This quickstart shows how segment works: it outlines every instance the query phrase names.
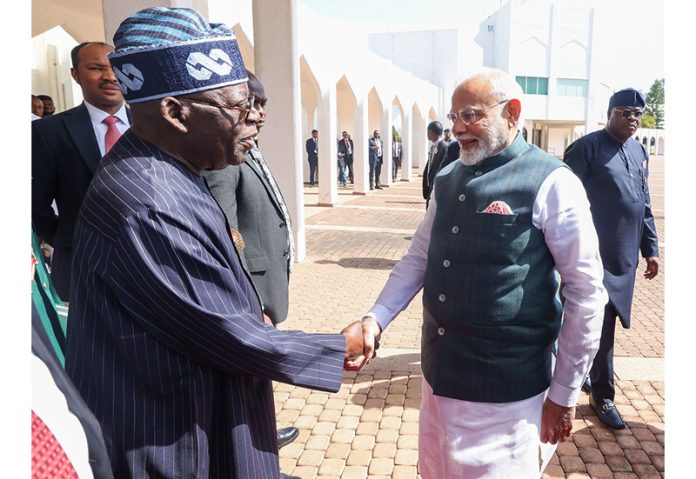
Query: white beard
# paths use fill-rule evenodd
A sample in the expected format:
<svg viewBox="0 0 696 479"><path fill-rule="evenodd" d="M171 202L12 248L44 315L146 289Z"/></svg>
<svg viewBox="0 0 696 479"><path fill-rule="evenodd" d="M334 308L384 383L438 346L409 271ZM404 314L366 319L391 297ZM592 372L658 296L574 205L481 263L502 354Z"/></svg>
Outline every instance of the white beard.
<svg viewBox="0 0 696 479"><path fill-rule="evenodd" d="M466 166L473 166L481 162L485 159L493 155L497 151L501 150L508 141L508 134L500 124L494 124L479 138L478 136L479 146L475 151L466 151L460 148L460 153L459 160ZM461 139L467 139L463 137Z"/></svg>

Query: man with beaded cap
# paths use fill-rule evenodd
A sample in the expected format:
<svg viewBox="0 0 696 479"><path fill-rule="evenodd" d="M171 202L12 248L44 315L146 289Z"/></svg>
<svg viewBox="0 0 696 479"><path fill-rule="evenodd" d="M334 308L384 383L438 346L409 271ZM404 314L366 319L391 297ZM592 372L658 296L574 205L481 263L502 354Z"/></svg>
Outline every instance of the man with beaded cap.
<svg viewBox="0 0 696 479"><path fill-rule="evenodd" d="M229 225L200 172L242 162L254 143L258 113L248 95L246 71L233 33L226 26L210 24L193 10L157 7L142 10L124 20L114 36L115 52L109 57L133 116L132 126L102 160L83 204L75 230L74 293L68 320L66 370L100 423L115 477L274 478L280 477L272 380L334 392L340 388L344 361L363 353L359 322L337 334L309 334L299 331L280 331L264 322L260 301L233 245Z"/></svg>
<svg viewBox="0 0 696 479"><path fill-rule="evenodd" d="M522 91L513 78L499 70L488 70L472 75L459 84L452 95L451 129L460 147L460 158L439 171L435 179L430 204L406 254L394 268L376 303L363 318L367 360L371 357L371 344L423 288L423 318L421 352L423 376L419 428L419 469L423 479L440 479L445 477L539 479L540 442L554 444L569 437L580 388L597 348L606 293L602 284L602 267L588 203L579 180L561 161L525 142L517 127L522 109ZM559 282L556 269L565 284L563 309L558 296ZM556 364L552 367L552 348L557 338L559 343Z"/></svg>

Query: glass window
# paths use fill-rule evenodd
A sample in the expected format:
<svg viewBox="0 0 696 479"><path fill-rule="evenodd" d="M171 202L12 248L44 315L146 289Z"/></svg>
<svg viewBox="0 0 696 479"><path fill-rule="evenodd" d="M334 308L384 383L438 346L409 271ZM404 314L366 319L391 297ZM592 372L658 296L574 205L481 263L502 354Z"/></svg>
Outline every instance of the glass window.
<svg viewBox="0 0 696 479"><path fill-rule="evenodd" d="M588 87L588 80L572 79L557 79L557 94L560 96L574 96L587 97Z"/></svg>
<svg viewBox="0 0 696 479"><path fill-rule="evenodd" d="M533 94L548 95L548 78L542 77L535 77L517 76L516 79L525 94Z"/></svg>

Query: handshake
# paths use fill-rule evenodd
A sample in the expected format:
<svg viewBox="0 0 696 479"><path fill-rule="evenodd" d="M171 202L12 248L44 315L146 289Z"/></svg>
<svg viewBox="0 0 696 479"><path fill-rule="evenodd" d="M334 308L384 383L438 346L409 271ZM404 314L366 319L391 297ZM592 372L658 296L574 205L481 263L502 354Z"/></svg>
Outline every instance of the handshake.
<svg viewBox="0 0 696 479"><path fill-rule="evenodd" d="M379 340L381 336L381 327L374 318L366 316L362 319L352 323L341 332L346 339L346 352L344 362L344 369L348 371L358 371L368 364L371 359L376 356L376 351L379 347Z"/></svg>

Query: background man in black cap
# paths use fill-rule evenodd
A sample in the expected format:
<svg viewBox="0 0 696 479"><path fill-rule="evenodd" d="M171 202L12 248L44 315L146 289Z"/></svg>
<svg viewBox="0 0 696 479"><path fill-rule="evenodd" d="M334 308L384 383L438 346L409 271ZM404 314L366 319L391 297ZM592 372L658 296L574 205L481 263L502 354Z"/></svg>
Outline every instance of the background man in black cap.
<svg viewBox="0 0 696 479"><path fill-rule="evenodd" d="M659 273L658 242L648 187L648 155L640 143L632 138L639 126L645 103L643 96L639 91L629 88L615 93L610 99L606 129L589 134L572 143L565 152L564 160L581 180L586 190L599 240L600 253L604 269L604 283L609 295L609 302L606 306L600 346L589 375L590 382L582 387L590 393L590 404L602 422L615 429L622 429L626 426L614 404L613 352L616 317L618 316L624 328L629 328L635 273L638 266L638 250L646 260L645 278L652 279Z"/></svg>

